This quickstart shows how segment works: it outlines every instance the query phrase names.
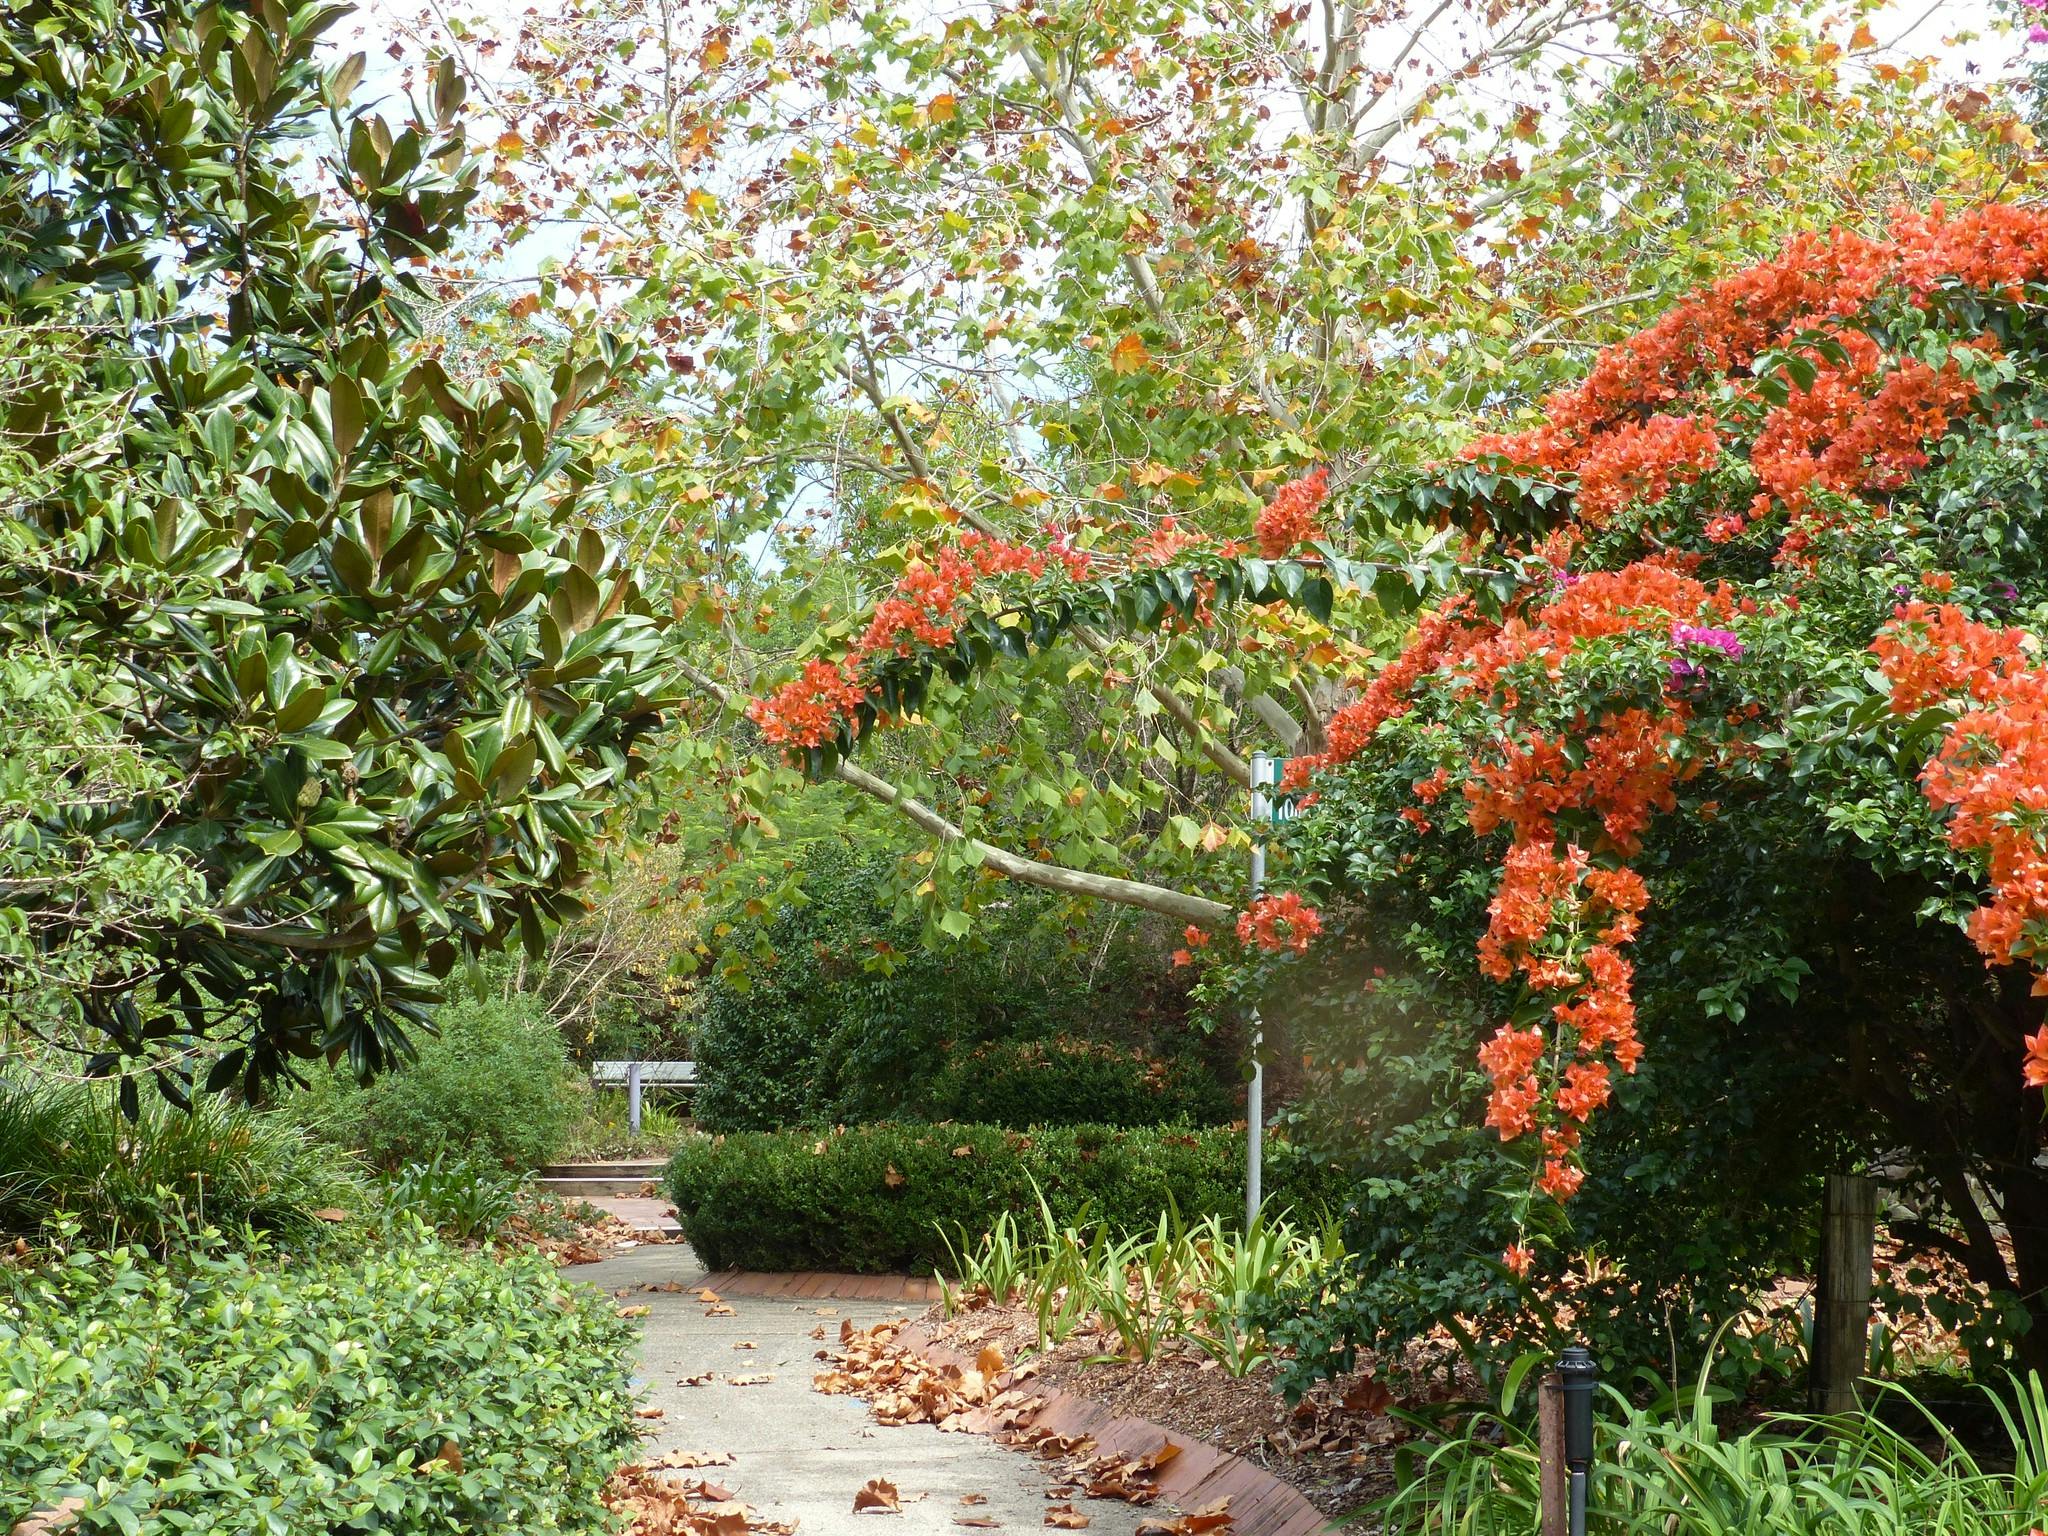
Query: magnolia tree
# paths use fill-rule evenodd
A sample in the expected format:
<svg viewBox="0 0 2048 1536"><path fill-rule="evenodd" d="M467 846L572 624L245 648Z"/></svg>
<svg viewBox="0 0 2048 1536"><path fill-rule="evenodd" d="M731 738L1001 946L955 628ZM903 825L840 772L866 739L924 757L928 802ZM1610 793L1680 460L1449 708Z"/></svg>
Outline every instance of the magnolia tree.
<svg viewBox="0 0 2048 1536"><path fill-rule="evenodd" d="M420 335L418 268L454 239L477 184L457 123L464 82L444 66L414 119L395 126L350 102L365 61L321 59L321 38L344 8L309 0L231 7L65 0L13 10L0 24L0 100L9 126L0 156L0 365L8 430L0 464L0 719L8 730L0 859L0 1045L121 1078L131 1113L140 1069L181 1103L196 1079L256 1091L296 1058L347 1055L366 1072L408 1052L407 1034L463 964L579 912L598 837L666 700L659 620L595 519L589 436L619 353L601 337L562 338L547 356L503 359L489 377L457 378Z"/></svg>

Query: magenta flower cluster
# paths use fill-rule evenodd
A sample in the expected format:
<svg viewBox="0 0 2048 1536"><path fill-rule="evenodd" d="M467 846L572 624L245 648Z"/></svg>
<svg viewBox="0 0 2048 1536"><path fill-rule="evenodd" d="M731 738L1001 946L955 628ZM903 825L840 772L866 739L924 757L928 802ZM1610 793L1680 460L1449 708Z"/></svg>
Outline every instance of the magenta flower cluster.
<svg viewBox="0 0 2048 1536"><path fill-rule="evenodd" d="M2027 40L2031 43L2039 43L2048 42L2048 27L2038 23L2031 25L2027 34ZM2029 10L2038 12L2048 8L2048 0L2022 0L2022 4Z"/></svg>
<svg viewBox="0 0 2048 1536"><path fill-rule="evenodd" d="M1693 683L1704 679L1706 670L1703 659L1685 653L1704 649L1716 651L1731 659L1740 657L1746 648L1735 634L1727 630L1674 622L1671 628L1671 641L1681 652L1670 659L1669 666L1673 681L1677 683Z"/></svg>

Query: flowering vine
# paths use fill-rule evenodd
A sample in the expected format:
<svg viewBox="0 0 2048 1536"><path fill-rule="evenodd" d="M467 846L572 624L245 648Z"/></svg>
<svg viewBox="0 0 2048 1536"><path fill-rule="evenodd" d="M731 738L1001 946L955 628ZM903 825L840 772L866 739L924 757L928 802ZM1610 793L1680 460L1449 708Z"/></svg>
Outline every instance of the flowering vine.
<svg viewBox="0 0 2048 1536"><path fill-rule="evenodd" d="M1473 836L1504 841L1477 962L1488 980L1516 988L1520 1001L1478 1050L1489 1084L1485 1122L1505 1140L1540 1139L1536 1187L1562 1201L1581 1186L1580 1131L1641 1059L1628 949L1652 894L1632 863L1653 820L1676 810L1680 785L1708 765L1757 755L1745 734L1758 706L1703 713L1723 677L1732 687L1752 650L1748 630L1798 613L1796 589L1764 602L1699 574L1722 546L1776 521L1775 561L1796 587L1825 530L1879 517L1944 436L1987 405L1978 381L2001 347L1988 335L1885 323L1884 305L1926 315L1946 288L2014 298L2048 277L2048 212L1996 204L1954 215L1901 216L1882 238L1841 231L1795 239L1779 257L1726 277L1598 356L1583 383L1547 397L1538 427L1478 438L1466 457L1551 479L1573 492L1567 519L1529 535L1526 548L1555 567L1491 621L1455 600L1422 619L1405 647L1328 722L1324 751L1289 762L1285 786L1296 791L1368 753L1382 732L1429 700L1438 742L1462 741L1467 756L1413 782L1414 803L1396 812L1417 837L1443 834L1439 799L1455 784ZM1991 963L2031 962L2048 994L2048 675L2022 631L1979 623L1951 603L1906 602L1872 645L1900 713L1942 704L1958 712L1921 777L1928 800L1945 811L1950 845L1982 861L1990 891L1969 932ZM1621 538L1645 552L1613 569L1570 570L1580 551ZM2048 1026L2027 1039L2026 1081L2048 1087ZM1573 711L1563 703L1567 677L1604 680ZM1533 1258L1519 1241L1502 1257L1519 1274ZM1657 656L1654 676L1618 660Z"/></svg>

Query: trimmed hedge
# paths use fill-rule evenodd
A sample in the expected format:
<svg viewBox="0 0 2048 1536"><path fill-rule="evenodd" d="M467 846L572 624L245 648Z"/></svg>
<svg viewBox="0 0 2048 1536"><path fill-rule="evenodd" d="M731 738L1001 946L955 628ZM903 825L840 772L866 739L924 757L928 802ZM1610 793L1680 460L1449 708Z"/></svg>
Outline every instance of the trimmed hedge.
<svg viewBox="0 0 2048 1536"><path fill-rule="evenodd" d="M1058 1223L1102 1222L1126 1232L1151 1228L1170 1202L1187 1218L1242 1216L1245 1138L1235 1129L1039 1128L1026 1134L985 1125L887 1123L820 1134L797 1132L690 1137L670 1164L666 1182L685 1235L705 1264L715 1269L923 1272L945 1265L948 1238L977 1237L1005 1209L1035 1219L1038 1188ZM1340 1201L1344 1191L1339 1172L1286 1143L1268 1139L1264 1179L1269 1203L1307 1214Z"/></svg>
<svg viewBox="0 0 2048 1536"><path fill-rule="evenodd" d="M614 1528L597 1495L634 1440L628 1362L634 1331L602 1293L566 1282L549 1259L532 1251L493 1257L414 1236L401 1248L345 1260L291 1264L275 1253L203 1252L175 1266L148 1264L131 1251L81 1252L37 1269L0 1271L0 1531L11 1529L34 1508L80 1498L74 1536L199 1531L216 1533L497 1531L602 1533ZM460 1457L437 1462L451 1441Z"/></svg>
<svg viewBox="0 0 2048 1536"><path fill-rule="evenodd" d="M1041 1126L1099 1125L1137 1127L1183 1122L1211 1126L1234 1118L1230 1094L1206 1067L1188 1060L1155 1058L1135 1049L1063 1036L1051 1040L992 1042L954 1052L928 1091L922 1111L934 1121L976 1122L1017 1129Z"/></svg>

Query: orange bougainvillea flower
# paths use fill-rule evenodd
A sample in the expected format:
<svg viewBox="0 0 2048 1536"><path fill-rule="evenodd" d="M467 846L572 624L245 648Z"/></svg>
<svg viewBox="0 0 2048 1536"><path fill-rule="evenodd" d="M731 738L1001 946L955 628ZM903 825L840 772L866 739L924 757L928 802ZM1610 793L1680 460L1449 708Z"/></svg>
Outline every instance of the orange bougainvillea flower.
<svg viewBox="0 0 2048 1536"><path fill-rule="evenodd" d="M1297 892L1260 896L1238 917L1237 934L1240 942L1269 951L1289 950L1298 954L1305 953L1322 927L1320 913L1304 903Z"/></svg>
<svg viewBox="0 0 2048 1536"><path fill-rule="evenodd" d="M2023 1069L2023 1079L2026 1085L2033 1088L2048 1087L2048 1025L2044 1025L2035 1034L2025 1037L2026 1053Z"/></svg>
<svg viewBox="0 0 2048 1536"><path fill-rule="evenodd" d="M1319 466L1309 474L1288 482L1277 491L1255 520L1255 532L1262 556L1271 560L1283 557L1322 533L1317 516L1328 494L1328 470Z"/></svg>

